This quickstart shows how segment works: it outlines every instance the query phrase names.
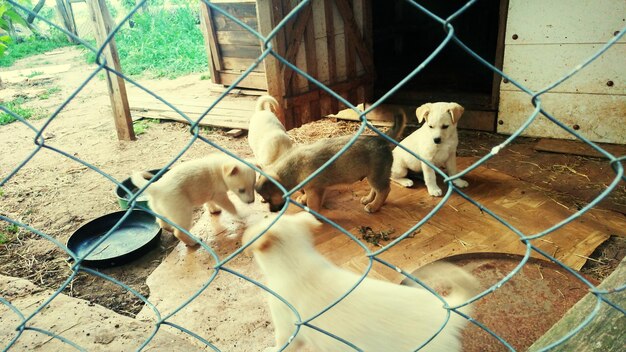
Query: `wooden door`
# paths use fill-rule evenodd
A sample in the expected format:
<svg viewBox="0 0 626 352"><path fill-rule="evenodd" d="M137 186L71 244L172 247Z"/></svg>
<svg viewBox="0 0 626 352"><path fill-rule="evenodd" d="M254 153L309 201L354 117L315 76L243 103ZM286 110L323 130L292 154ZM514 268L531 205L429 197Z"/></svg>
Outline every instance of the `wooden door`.
<svg viewBox="0 0 626 352"><path fill-rule="evenodd" d="M278 54L355 105L370 100L372 93L374 73L370 0L313 0L291 18L272 41L273 48ZM287 129L295 128L305 123L316 120L344 108L336 99L274 57L267 57L264 62L268 93L278 99L285 112L281 118ZM298 3L292 0L257 0L258 28L263 35L270 33L290 12Z"/></svg>

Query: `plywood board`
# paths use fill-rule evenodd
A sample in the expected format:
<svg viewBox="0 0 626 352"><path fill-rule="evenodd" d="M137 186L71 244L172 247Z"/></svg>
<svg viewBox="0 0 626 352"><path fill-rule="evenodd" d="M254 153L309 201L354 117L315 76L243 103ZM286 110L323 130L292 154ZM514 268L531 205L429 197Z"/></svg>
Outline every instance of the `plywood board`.
<svg viewBox="0 0 626 352"><path fill-rule="evenodd" d="M453 195L443 208L412 237L403 240L379 257L409 272L427 263L458 254L492 252L516 254L524 254L526 249L518 236L487 214L457 195ZM527 235L532 235L550 227L574 213L562 207L552 200L548 194L532 189L531 185L498 172L480 167L466 178L470 184L467 194ZM359 226L368 226L377 231L395 230L394 236L402 234L428 214L442 199L429 196L424 185L418 182L415 189L407 189L394 185L385 206L376 214L367 214L358 201L369 190L365 181L358 184L332 191L327 195L326 208L321 212L359 238ZM538 240L534 240L533 244L574 269L580 269L594 249L612 234L625 236L626 221L621 214L612 213L611 220L604 218L600 221L594 214L589 214ZM316 240L317 248L335 263L362 272L368 263L364 250L353 242L349 237L328 225L324 225ZM402 275L379 264L374 264L374 275L398 282ZM381 247L366 243L373 252ZM461 165L468 160L461 159ZM533 257L541 257L533 252Z"/></svg>
<svg viewBox="0 0 626 352"><path fill-rule="evenodd" d="M504 60L503 71L514 80L534 91L538 91L557 81L598 52L603 44L577 44L573 45L553 44L542 44L540 45L511 45L507 47ZM626 60L626 44L616 44L589 65L561 84L551 90L551 92L584 93L622 95L626 95ZM520 90L510 83L503 83L500 90L517 91Z"/></svg>
<svg viewBox="0 0 626 352"><path fill-rule="evenodd" d="M543 109L570 127L579 126L578 133L595 142L626 144L626 126L623 121L626 114L626 95L607 95L556 93L547 93L541 96ZM525 93L509 91L501 91L499 113L498 117L502 124L498 124L497 133L511 134L526 121L534 109L531 103L531 97ZM538 117L528 129L522 133L526 136L570 139L574 137L544 117Z"/></svg>
<svg viewBox="0 0 626 352"><path fill-rule="evenodd" d="M561 0L546 1L542 0L510 0L506 33L506 44L571 43L603 43L613 38L616 31L620 31L625 26L624 17L626 10L626 1L595 1ZM626 44L626 38L622 37L620 41ZM517 39L513 39L513 34L517 34Z"/></svg>

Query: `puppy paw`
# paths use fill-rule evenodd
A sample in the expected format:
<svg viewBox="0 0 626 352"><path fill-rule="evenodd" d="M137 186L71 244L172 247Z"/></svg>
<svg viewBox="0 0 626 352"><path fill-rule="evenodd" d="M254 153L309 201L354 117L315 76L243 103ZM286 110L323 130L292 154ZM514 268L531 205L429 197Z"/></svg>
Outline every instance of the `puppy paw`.
<svg viewBox="0 0 626 352"><path fill-rule="evenodd" d="M380 208L378 206L378 208L373 206L371 202L370 204L365 205L364 210L369 213L373 213L377 212Z"/></svg>
<svg viewBox="0 0 626 352"><path fill-rule="evenodd" d="M211 214L217 214L221 213L222 209L218 206L213 204L210 204L206 206L206 208L209 212Z"/></svg>
<svg viewBox="0 0 626 352"><path fill-rule="evenodd" d="M368 205L372 202L373 198L368 195L369 196L365 196L360 199L361 204Z"/></svg>
<svg viewBox="0 0 626 352"><path fill-rule="evenodd" d="M460 188L464 188L470 185L469 184L467 181L461 179L457 179L453 181L453 183L454 185Z"/></svg>
<svg viewBox="0 0 626 352"><path fill-rule="evenodd" d="M428 192L431 196L438 197L442 196L442 190L438 187L428 187Z"/></svg>
<svg viewBox="0 0 626 352"><path fill-rule="evenodd" d="M413 180L406 178L403 178L399 179L393 179L391 180L406 188L409 188L413 186L414 184Z"/></svg>

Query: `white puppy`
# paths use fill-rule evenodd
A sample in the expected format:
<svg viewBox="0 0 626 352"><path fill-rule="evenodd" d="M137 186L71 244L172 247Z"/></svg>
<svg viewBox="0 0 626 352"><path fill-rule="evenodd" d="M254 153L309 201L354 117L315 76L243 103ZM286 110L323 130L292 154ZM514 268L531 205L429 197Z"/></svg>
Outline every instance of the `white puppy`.
<svg viewBox="0 0 626 352"><path fill-rule="evenodd" d="M249 124L248 139L249 144L258 163L262 168L271 164L284 154L291 148L293 144L284 127L273 112L278 112L279 106L277 100L270 96L266 95L258 98L256 105L255 112L251 118Z"/></svg>
<svg viewBox="0 0 626 352"><path fill-rule="evenodd" d="M188 231L192 228L193 212L194 208L205 204L210 213L216 214L221 211L220 207L232 214L237 216L237 210L228 197L227 190L234 192L243 201L247 203L254 203L254 188L256 175L253 169L225 154L213 154L204 158L185 162L174 167L145 190L148 200L149 207L156 213L168 219L182 228ZM157 219L160 226L172 231L176 237L188 246L194 246L199 244L183 232L170 226L167 222ZM135 172L131 177L132 183L141 188L146 185L153 175L147 172Z"/></svg>
<svg viewBox="0 0 626 352"><path fill-rule="evenodd" d="M425 289L399 285L366 277L356 289L332 308L311 321L312 325L350 342L360 349L366 351L413 351L437 332L446 319L447 313L441 301ZM311 230L321 225L310 213L301 212L294 215L284 215L262 236L250 246L256 260L267 280L267 286L291 304L298 312L303 321L312 317L344 295L360 279L359 275L336 266L314 249ZM353 351L354 349L336 339L306 326L301 326L300 330L288 346L288 350L298 350L304 346L316 351ZM284 303L269 294L269 303L275 330L276 350L284 345L295 331L296 316ZM461 351L460 334L467 321L452 311L450 318L442 332L426 345L421 351ZM471 298L477 287L475 278L455 266L454 272L440 272L442 280L458 280L445 299L452 306L459 305ZM243 239L244 243L249 242L271 223L271 218L246 229ZM460 309L464 314L471 314L472 307L468 305Z"/></svg>
<svg viewBox="0 0 626 352"><path fill-rule="evenodd" d="M403 140L400 144L431 163L438 167L444 166L447 170L448 175L453 175L457 173L456 154L458 142L457 123L464 111L463 107L456 103L443 103L428 103L417 108L416 115L419 122L426 121L420 128ZM393 151L394 160L391 172L391 179L405 187L412 187L414 182L406 177L408 170L417 171L423 171L424 180L430 196L442 196L442 191L437 185L435 171L426 164L399 147L396 147ZM457 179L452 182L457 187L463 188L469 185L465 180Z"/></svg>

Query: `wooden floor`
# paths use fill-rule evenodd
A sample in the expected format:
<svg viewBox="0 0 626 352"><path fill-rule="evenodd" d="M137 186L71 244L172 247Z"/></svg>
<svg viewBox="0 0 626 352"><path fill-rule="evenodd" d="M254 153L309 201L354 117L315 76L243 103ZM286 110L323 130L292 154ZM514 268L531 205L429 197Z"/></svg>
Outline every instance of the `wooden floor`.
<svg viewBox="0 0 626 352"><path fill-rule="evenodd" d="M494 252L524 255L527 247L521 243L518 236L490 216L455 193L437 214L416 232L414 238L407 238L380 255L381 258L409 272L427 263L460 254ZM542 192L531 188L529 184L498 172L481 167L468 175L470 185L465 192L525 234L531 235L548 228L566 218L573 213ZM367 214L358 200L369 189L365 181L357 184L332 191L327 195L326 208L321 213L339 224L360 239L359 226L368 226L377 231L396 230L392 236L397 236L408 230L434 208L441 199L429 196L424 185L417 182L417 188L407 189L394 185L385 206L377 214ZM597 246L611 235L625 236L626 222L621 214L596 210L542 238L532 243L574 269L580 269ZM324 225L316 240L317 248L334 262L342 266L363 272L369 262L363 250L348 237L329 225ZM372 275L398 281L402 278L401 274L375 262ZM381 248L363 241L372 251ZM540 256L533 252L533 257Z"/></svg>

